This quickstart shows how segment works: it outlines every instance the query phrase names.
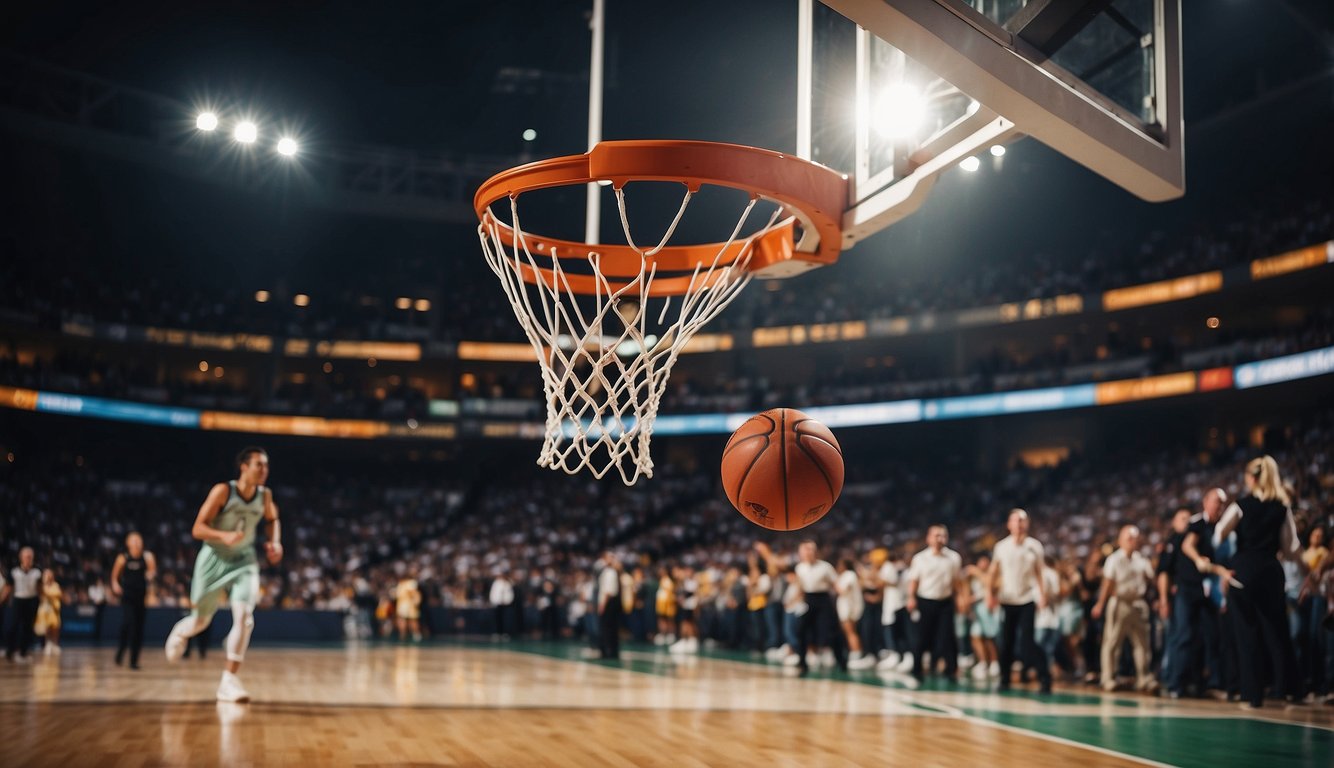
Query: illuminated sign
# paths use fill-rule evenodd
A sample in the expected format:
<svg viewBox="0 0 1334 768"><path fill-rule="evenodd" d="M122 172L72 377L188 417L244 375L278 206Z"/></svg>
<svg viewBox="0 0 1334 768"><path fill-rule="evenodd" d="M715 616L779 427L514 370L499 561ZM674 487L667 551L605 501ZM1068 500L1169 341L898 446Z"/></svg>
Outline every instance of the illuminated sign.
<svg viewBox="0 0 1334 768"><path fill-rule="evenodd" d="M1334 346L1321 349L1237 366L1234 373L1235 385L1239 390L1327 374L1334 372Z"/></svg>
<svg viewBox="0 0 1334 768"><path fill-rule="evenodd" d="M531 344L521 343L489 343L464 341L458 344L457 355L460 360L527 362L535 362L537 357Z"/></svg>
<svg viewBox="0 0 1334 768"><path fill-rule="evenodd" d="M1019 391L972 396L952 397L927 400L923 408L923 417L927 420L955 419L1065 409L1095 405L1094 385L1077 385L1072 386Z"/></svg>
<svg viewBox="0 0 1334 768"><path fill-rule="evenodd" d="M1173 279L1110 290L1103 294L1103 310L1108 311L1115 311L1155 304L1192 298L1196 296L1219 291L1222 286L1222 271L1212 271Z"/></svg>
<svg viewBox="0 0 1334 768"><path fill-rule="evenodd" d="M37 410L39 392L32 390L0 386L0 405L11 408L25 410Z"/></svg>
<svg viewBox="0 0 1334 768"><path fill-rule="evenodd" d="M1250 266L1251 280L1260 280L1312 268L1334 262L1334 240L1325 243L1311 246L1271 257L1253 260Z"/></svg>
<svg viewBox="0 0 1334 768"><path fill-rule="evenodd" d="M1180 373L1101 383L1096 385L1096 401L1099 406L1139 400L1150 399L1188 394L1196 391L1196 375L1193 371Z"/></svg>

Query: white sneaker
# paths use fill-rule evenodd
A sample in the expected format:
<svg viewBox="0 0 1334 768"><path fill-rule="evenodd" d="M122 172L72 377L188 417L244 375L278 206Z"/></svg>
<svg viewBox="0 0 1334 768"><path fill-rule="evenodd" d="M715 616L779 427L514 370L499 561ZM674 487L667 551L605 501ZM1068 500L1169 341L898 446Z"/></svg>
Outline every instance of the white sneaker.
<svg viewBox="0 0 1334 768"><path fill-rule="evenodd" d="M697 637L688 638L688 652L693 653L699 653L699 641Z"/></svg>
<svg viewBox="0 0 1334 768"><path fill-rule="evenodd" d="M189 639L172 632L167 639L165 646L165 652L166 660L170 663L178 661L182 658L186 649Z"/></svg>
<svg viewBox="0 0 1334 768"><path fill-rule="evenodd" d="M241 703L250 701L250 695L245 689L236 675L229 672L224 672L217 693L217 700L223 702Z"/></svg>
<svg viewBox="0 0 1334 768"><path fill-rule="evenodd" d="M795 653L789 653L783 660L783 665L789 667L795 667L801 665L801 657Z"/></svg>
<svg viewBox="0 0 1334 768"><path fill-rule="evenodd" d="M851 670L858 670L869 669L877 665L877 660L875 656L869 655L862 655L857 658L849 660L848 667Z"/></svg>
<svg viewBox="0 0 1334 768"><path fill-rule="evenodd" d="M907 673L912 671L914 657L912 653L905 653L896 667L896 671Z"/></svg>
<svg viewBox="0 0 1334 768"><path fill-rule="evenodd" d="M971 676L973 680L983 681L987 680L989 676L989 665L985 663L978 663L971 669Z"/></svg>
<svg viewBox="0 0 1334 768"><path fill-rule="evenodd" d="M835 666L836 662L835 656L832 650L826 649L821 653L820 658L821 665L826 668L831 668Z"/></svg>
<svg viewBox="0 0 1334 768"><path fill-rule="evenodd" d="M998 661L992 661L987 670L989 677L996 678L1000 677L1000 666Z"/></svg>
<svg viewBox="0 0 1334 768"><path fill-rule="evenodd" d="M890 651L886 656L877 663L876 668L882 671L887 671L896 670L901 659L901 655L894 651Z"/></svg>

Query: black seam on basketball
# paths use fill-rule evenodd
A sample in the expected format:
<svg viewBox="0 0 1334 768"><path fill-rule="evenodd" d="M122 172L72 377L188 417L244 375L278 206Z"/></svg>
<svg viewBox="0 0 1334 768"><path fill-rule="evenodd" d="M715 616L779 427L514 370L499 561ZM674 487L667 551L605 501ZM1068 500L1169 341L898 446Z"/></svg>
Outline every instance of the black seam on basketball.
<svg viewBox="0 0 1334 768"><path fill-rule="evenodd" d="M734 495L736 499L736 505L739 511L745 511L740 508L744 505L742 493L746 481L750 473L759 460L770 447L769 433L753 436L760 437L765 439L765 446L754 455L750 463L742 474L739 481Z"/></svg>
<svg viewBox="0 0 1334 768"><path fill-rule="evenodd" d="M779 431L780 439L782 477L785 529L790 530L790 523L788 479L788 473L786 445L786 410L780 410L780 427Z"/></svg>
<svg viewBox="0 0 1334 768"><path fill-rule="evenodd" d="M739 440L734 444L728 446L722 455L723 460L736 448L752 440L759 439L768 439L770 434L764 433L760 434L753 434Z"/></svg>
<svg viewBox="0 0 1334 768"><path fill-rule="evenodd" d="M818 440L834 447L826 440L817 436L808 434L797 434L796 446L810 459L812 464L817 468L824 479L830 494L830 506L836 499L836 495L834 491L832 480L826 471L821 460L803 445L801 438L805 437Z"/></svg>
<svg viewBox="0 0 1334 768"><path fill-rule="evenodd" d="M799 435L811 437L819 439L830 445L842 456L841 447L837 444L830 441L819 435L800 431L800 425L809 422L813 422L820 423L815 419L809 418L803 419L794 423L793 428L794 433Z"/></svg>

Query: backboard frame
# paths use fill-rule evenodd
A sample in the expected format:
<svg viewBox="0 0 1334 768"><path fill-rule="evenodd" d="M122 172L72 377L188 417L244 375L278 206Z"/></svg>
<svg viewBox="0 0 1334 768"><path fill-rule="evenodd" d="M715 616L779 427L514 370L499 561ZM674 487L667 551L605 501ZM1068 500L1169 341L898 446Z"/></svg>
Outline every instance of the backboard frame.
<svg viewBox="0 0 1334 768"><path fill-rule="evenodd" d="M868 34L879 37L974 100L979 106L915 148L894 180L868 173L860 161L851 171L853 187L843 226L846 247L911 214L924 200L936 177L945 169L984 148L1029 135L1139 197L1153 203L1178 198L1184 193L1184 125L1182 116L1180 0L1153 0L1153 31L1141 41L1141 48L1152 44L1154 97L1145 106L1150 119L1142 120L1089 87L1023 38L959 0L820 0L823 4L858 25L858 77L864 76L864 47ZM798 156L811 157L811 118L812 0L799 0L798 51ZM1020 14L1029 22L1047 10L1058 16L1072 5L1061 0L1032 0ZM858 148L865 146L865 127L858 121ZM867 85L859 82L859 99Z"/></svg>

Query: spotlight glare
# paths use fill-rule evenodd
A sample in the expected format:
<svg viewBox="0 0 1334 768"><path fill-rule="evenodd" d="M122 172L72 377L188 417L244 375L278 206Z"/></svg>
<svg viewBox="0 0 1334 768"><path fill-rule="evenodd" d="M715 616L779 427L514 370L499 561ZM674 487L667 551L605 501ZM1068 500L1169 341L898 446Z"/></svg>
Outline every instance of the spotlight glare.
<svg viewBox="0 0 1334 768"><path fill-rule="evenodd" d="M1006 148L1002 145L994 145L990 147L990 154L994 157L1000 157L1006 154Z"/></svg>
<svg viewBox="0 0 1334 768"><path fill-rule="evenodd" d="M277 144L277 151L282 155L290 157L295 155L299 149L296 141L289 137L282 137Z"/></svg>
<svg viewBox="0 0 1334 768"><path fill-rule="evenodd" d="M522 136L523 140L530 142L535 140L537 136L537 132L533 128L528 128L523 131Z"/></svg>
<svg viewBox="0 0 1334 768"><path fill-rule="evenodd" d="M244 144L250 144L255 142L257 138L257 126L252 121L243 121L236 125L234 133L235 140Z"/></svg>
<svg viewBox="0 0 1334 768"><path fill-rule="evenodd" d="M215 130L218 126L218 119L216 114L210 111L201 112L197 117L196 122L197 129L207 132Z"/></svg>
<svg viewBox="0 0 1334 768"><path fill-rule="evenodd" d="M310 297L305 294L297 294L294 298L294 304L299 307L304 307L310 305Z"/></svg>
<svg viewBox="0 0 1334 768"><path fill-rule="evenodd" d="M970 173L975 172L980 168L980 160L974 156L970 156L960 162L960 167L965 171Z"/></svg>
<svg viewBox="0 0 1334 768"><path fill-rule="evenodd" d="M900 83L887 88L881 95L875 106L872 117L876 131L883 137L892 138L908 138L918 131L926 116L927 103L918 89L905 83Z"/></svg>

